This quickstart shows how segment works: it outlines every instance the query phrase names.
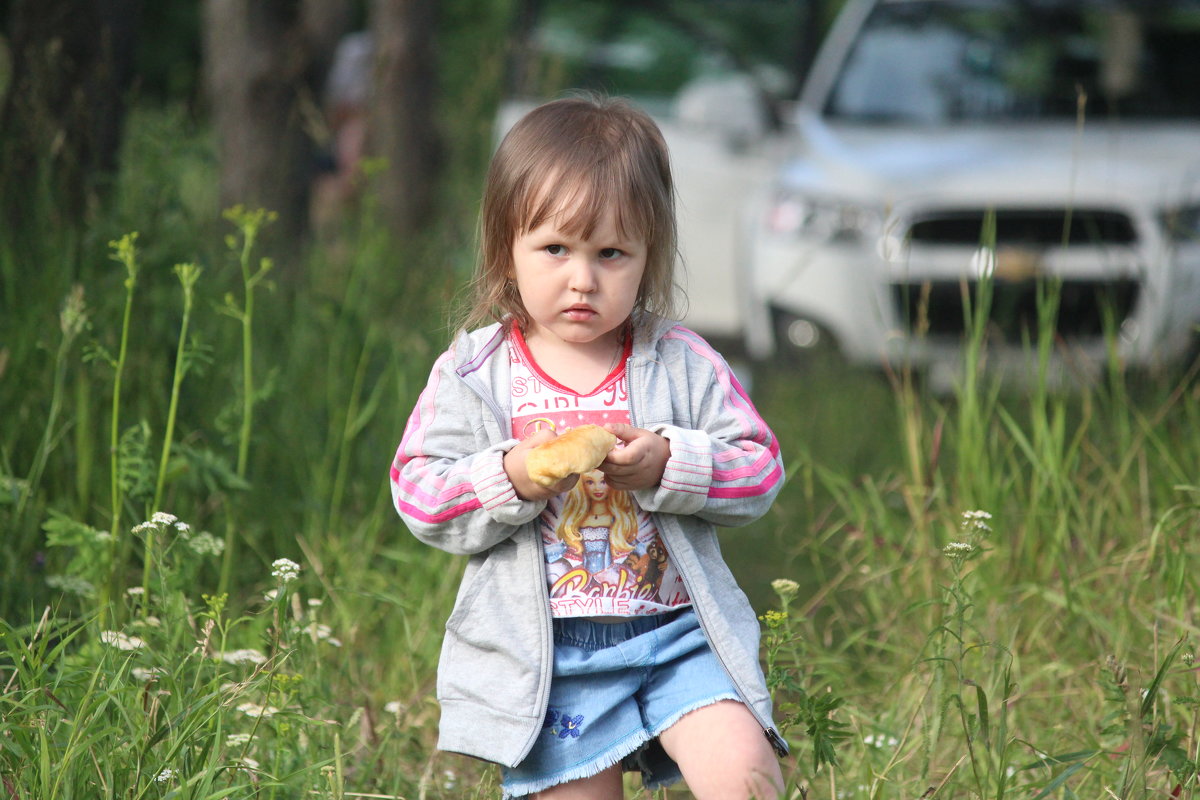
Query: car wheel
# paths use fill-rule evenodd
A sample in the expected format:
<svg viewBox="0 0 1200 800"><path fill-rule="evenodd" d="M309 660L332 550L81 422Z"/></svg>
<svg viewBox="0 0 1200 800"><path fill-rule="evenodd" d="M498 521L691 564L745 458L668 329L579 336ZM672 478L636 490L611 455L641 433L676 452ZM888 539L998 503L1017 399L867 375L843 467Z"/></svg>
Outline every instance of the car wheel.
<svg viewBox="0 0 1200 800"><path fill-rule="evenodd" d="M838 365L842 361L837 343L828 329L811 319L776 309L772 313L777 355L780 359L789 363L803 364L807 366L826 365Z"/></svg>

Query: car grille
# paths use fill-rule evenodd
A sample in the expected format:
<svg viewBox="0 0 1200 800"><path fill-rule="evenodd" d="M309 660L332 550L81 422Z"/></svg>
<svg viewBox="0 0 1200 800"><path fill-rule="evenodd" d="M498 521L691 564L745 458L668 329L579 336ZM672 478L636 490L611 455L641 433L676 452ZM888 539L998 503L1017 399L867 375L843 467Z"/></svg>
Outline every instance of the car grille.
<svg viewBox="0 0 1200 800"><path fill-rule="evenodd" d="M1064 210L1024 209L1009 209L995 212L995 240L998 245L1059 246L1066 241L1069 246L1096 245L1130 245L1137 241L1136 231L1131 219L1125 213L1100 209L1077 209L1069 215ZM981 244L987 211L955 211L933 213L915 219L909 229L908 241L915 243L971 246Z"/></svg>
<svg viewBox="0 0 1200 800"><path fill-rule="evenodd" d="M1060 283L1056 333L1063 338L1092 338L1102 336L1108 324L1117 327L1130 315L1138 296L1139 283L1131 279L1114 280L1068 280ZM923 284L894 284L892 288L895 305L908 332L935 336L960 336L967 328L963 303L964 292L974 305L979 287L975 282L930 281ZM993 282L989 317L990 329L1000 332L1005 341L1016 343L1036 338L1039 306L1037 280L1030 279L1019 283Z"/></svg>
<svg viewBox="0 0 1200 800"><path fill-rule="evenodd" d="M1103 209L1077 209L1068 217L1064 210L1008 209L994 212L996 249L1014 247L1040 251L1052 248L1130 246L1137 244L1137 233L1132 220L1124 213ZM1068 340L1101 337L1109 325L1116 330L1134 310L1141 285L1134 277L1101 278L1069 277L1057 282L1059 301L1055 324L1057 335ZM967 327L963 297L976 304L979 288L975 280L917 279L892 284L893 305L908 333L939 337L961 336ZM990 328L1012 344L1036 337L1038 328L1039 284L1046 295L1044 279L1028 275L1006 278L1000 275L991 283ZM913 219L907 238L915 247L978 247L987 212L954 210L921 214Z"/></svg>

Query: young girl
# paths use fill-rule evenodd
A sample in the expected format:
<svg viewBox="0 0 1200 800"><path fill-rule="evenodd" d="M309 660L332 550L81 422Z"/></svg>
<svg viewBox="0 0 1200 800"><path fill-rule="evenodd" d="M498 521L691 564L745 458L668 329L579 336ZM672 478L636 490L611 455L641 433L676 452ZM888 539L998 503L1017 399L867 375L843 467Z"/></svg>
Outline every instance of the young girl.
<svg viewBox="0 0 1200 800"><path fill-rule="evenodd" d="M715 527L746 524L766 512L784 480L778 444L720 355L697 335L669 321L676 247L673 188L666 145L650 118L622 101L566 99L535 108L510 131L494 156L485 190L473 309L453 347L439 358L409 420L390 473L395 505L414 535L437 548L470 556L445 634L439 667L440 747L501 764L505 797L621 798L623 770L639 770L648 789L683 778L696 798L778 798L784 784L776 758L788 752L771 719L771 702L758 660L759 636L756 616L720 555ZM607 492L625 492L636 515L638 550L617 554L606 530L593 556L578 553L580 580L564 583L565 501L578 475L548 489L529 480L524 459L531 448L578 424L601 423L621 440L600 466ZM598 511L593 529L618 525L615 513Z"/></svg>

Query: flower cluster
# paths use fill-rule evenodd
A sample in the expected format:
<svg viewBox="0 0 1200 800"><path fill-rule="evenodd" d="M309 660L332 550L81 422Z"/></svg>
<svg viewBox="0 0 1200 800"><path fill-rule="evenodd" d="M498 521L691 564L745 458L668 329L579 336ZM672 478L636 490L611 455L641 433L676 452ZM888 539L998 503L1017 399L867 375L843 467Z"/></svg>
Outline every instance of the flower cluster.
<svg viewBox="0 0 1200 800"><path fill-rule="evenodd" d="M298 578L301 567L295 562L286 558L278 558L272 564L272 575L282 586Z"/></svg>
<svg viewBox="0 0 1200 800"><path fill-rule="evenodd" d="M223 552L225 544L224 541L207 532L202 532L188 540L188 545L195 554L202 556L220 556Z"/></svg>
<svg viewBox="0 0 1200 800"><path fill-rule="evenodd" d="M154 513L150 520L140 523L131 529L134 534L144 534L174 528L177 532L185 534L190 531L190 526L186 523L181 521L173 514L159 511Z"/></svg>
<svg viewBox="0 0 1200 800"><path fill-rule="evenodd" d="M963 511L961 526L964 531L974 532L979 535L986 535L992 531L989 522L992 518L991 513L981 510Z"/></svg>
<svg viewBox="0 0 1200 800"><path fill-rule="evenodd" d="M133 636L117 631L102 631L100 634L100 641L105 644L124 651L136 651L145 649L147 645L145 641L137 636Z"/></svg>
<svg viewBox="0 0 1200 800"><path fill-rule="evenodd" d="M945 556L953 560L959 560L964 559L974 553L976 549L975 545L967 542L951 542L944 546L942 551Z"/></svg>
<svg viewBox="0 0 1200 800"><path fill-rule="evenodd" d="M248 664L257 665L265 663L267 659L266 655L257 650L251 649L238 649L238 650L219 652L217 655L223 662L231 664Z"/></svg>
<svg viewBox="0 0 1200 800"><path fill-rule="evenodd" d="M249 743L251 739L251 733L232 733L226 735L226 747L231 748L243 747Z"/></svg>
<svg viewBox="0 0 1200 800"><path fill-rule="evenodd" d="M942 554L956 564L981 552L982 548L975 541L986 536L992 531L989 521L993 518L989 512L981 510L964 511L961 516L960 529L966 541L954 541L947 544L942 548Z"/></svg>
<svg viewBox="0 0 1200 800"><path fill-rule="evenodd" d="M886 736L882 734L869 734L862 739L865 745L879 749L886 748L896 748L899 744L899 740L893 736Z"/></svg>
<svg viewBox="0 0 1200 800"><path fill-rule="evenodd" d="M269 705L262 705L250 702L245 702L237 705L237 710L250 717L255 718L261 717L266 718L272 717L274 714L279 713L280 709Z"/></svg>
<svg viewBox="0 0 1200 800"><path fill-rule="evenodd" d="M788 602L799 593L800 587L796 581L784 578L778 578L771 582L772 588L784 604Z"/></svg>
<svg viewBox="0 0 1200 800"><path fill-rule="evenodd" d="M787 611L768 610L764 614L759 616L760 621L762 621L768 629L773 630L778 628L784 625L788 617Z"/></svg>

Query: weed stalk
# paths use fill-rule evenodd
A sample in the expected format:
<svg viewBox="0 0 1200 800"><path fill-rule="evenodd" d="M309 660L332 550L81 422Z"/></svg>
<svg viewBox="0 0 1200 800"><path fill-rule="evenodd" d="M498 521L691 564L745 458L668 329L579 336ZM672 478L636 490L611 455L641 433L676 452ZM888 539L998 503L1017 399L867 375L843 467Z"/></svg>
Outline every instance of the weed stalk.
<svg viewBox="0 0 1200 800"><path fill-rule="evenodd" d="M241 237L240 245L236 236L228 236L225 243L237 256L243 283L243 301L239 307L232 294L227 294L221 311L238 321L241 327L242 372L241 379L241 416L238 440L238 454L236 472L239 479L246 480L253 425L254 406L257 399L254 381L253 356L253 326L256 289L274 265L270 258L260 258L256 267L252 263L252 254L260 231L264 225L274 221L278 215L264 209L248 210L239 205L225 211L223 216L235 225ZM234 525L231 518L227 523L224 552L218 592L226 592L230 584L235 557Z"/></svg>

